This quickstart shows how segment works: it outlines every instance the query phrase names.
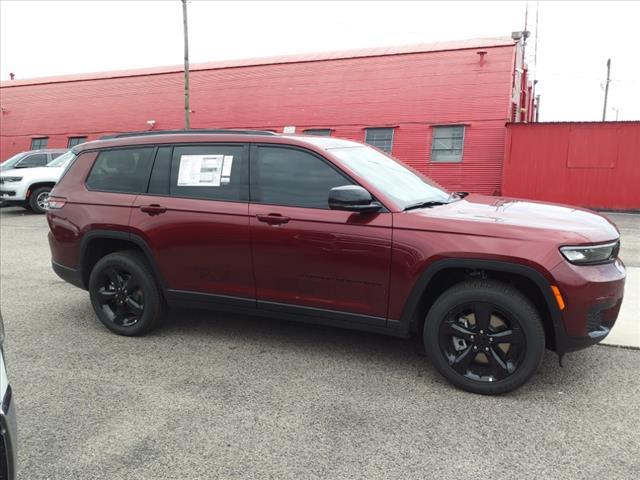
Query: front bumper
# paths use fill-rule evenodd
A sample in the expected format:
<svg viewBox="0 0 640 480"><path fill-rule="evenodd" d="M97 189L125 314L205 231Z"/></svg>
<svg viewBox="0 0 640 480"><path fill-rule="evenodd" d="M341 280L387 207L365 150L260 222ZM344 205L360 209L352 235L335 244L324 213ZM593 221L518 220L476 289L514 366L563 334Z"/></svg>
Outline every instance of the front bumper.
<svg viewBox="0 0 640 480"><path fill-rule="evenodd" d="M23 181L19 182L3 182L0 186L0 200L7 202L24 202L27 197L27 193L29 189L29 185Z"/></svg>
<svg viewBox="0 0 640 480"><path fill-rule="evenodd" d="M559 339L557 347L558 353L565 353L585 348L604 340L614 326L623 300L626 271L624 264L619 259L612 263L588 266L577 266L563 261L551 272L565 301L566 307L561 313L564 327L563 338Z"/></svg>

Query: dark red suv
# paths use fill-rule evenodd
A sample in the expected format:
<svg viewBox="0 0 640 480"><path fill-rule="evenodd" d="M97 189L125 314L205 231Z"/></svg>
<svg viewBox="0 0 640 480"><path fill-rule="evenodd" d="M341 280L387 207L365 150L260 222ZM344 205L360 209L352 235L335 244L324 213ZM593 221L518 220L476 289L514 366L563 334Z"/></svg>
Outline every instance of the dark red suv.
<svg viewBox="0 0 640 480"><path fill-rule="evenodd" d="M65 280L88 291L96 314L108 329L123 335L139 335L158 325L168 306L202 307L339 326L403 337L419 334L435 367L454 384L469 391L488 394L511 391L526 382L539 367L545 346L560 355L601 341L613 326L621 305L626 268L618 258L619 234L615 226L598 214L578 208L447 191L415 171L378 150L359 143L334 138L280 135L256 131L180 131L116 135L73 148L76 158L52 192L47 216L54 271Z"/></svg>

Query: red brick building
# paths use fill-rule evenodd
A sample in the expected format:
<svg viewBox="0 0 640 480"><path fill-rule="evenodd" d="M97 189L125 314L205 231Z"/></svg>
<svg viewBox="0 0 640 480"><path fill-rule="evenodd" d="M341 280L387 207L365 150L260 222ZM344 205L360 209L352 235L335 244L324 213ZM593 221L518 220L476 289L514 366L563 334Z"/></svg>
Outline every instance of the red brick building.
<svg viewBox="0 0 640 480"><path fill-rule="evenodd" d="M258 129L308 131L367 142L391 151L393 155L425 173L448 188L490 194L500 191L507 122L534 119L530 85L522 64L522 45L510 38L491 38L392 48L386 48L200 64L191 67L191 128L247 128ZM109 133L154 129L178 129L184 127L183 73L181 66L138 70L0 82L1 134L0 158L4 160L15 153L35 147L64 147Z"/></svg>

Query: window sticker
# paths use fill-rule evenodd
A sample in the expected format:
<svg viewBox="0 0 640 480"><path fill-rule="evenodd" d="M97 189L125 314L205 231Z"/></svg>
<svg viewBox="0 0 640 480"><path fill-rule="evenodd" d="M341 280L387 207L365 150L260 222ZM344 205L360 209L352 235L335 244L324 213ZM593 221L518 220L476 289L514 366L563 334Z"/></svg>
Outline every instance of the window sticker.
<svg viewBox="0 0 640 480"><path fill-rule="evenodd" d="M202 186L219 187L221 184L221 179L223 167L223 155L181 155L178 177L177 186Z"/></svg>

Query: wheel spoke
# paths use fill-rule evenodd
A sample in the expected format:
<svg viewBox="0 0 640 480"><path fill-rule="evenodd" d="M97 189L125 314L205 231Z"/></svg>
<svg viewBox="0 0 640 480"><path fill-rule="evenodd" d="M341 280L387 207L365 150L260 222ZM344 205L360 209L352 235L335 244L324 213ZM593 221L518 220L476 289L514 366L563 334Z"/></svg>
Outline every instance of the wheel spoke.
<svg viewBox="0 0 640 480"><path fill-rule="evenodd" d="M474 333L455 321L450 322L445 322L442 326L441 333L448 336L452 336L461 337L465 339L469 340Z"/></svg>
<svg viewBox="0 0 640 480"><path fill-rule="evenodd" d="M471 362L476 356L476 352L473 351L471 345L462 352L451 361L450 360L450 364L459 374L465 375Z"/></svg>
<svg viewBox="0 0 640 480"><path fill-rule="evenodd" d="M125 301L125 303L135 315L137 315L141 314L143 310L143 306L142 304L138 302L130 296L128 296Z"/></svg>
<svg viewBox="0 0 640 480"><path fill-rule="evenodd" d="M474 305L474 311L476 322L476 328L485 331L483 332L488 332L490 327L491 314L492 312L490 305L486 303L478 303Z"/></svg>
<svg viewBox="0 0 640 480"><path fill-rule="evenodd" d="M512 366L509 362L505 362L497 351L497 347L491 347L488 355L486 355L494 377L497 380L503 379L510 374L513 370Z"/></svg>
<svg viewBox="0 0 640 480"><path fill-rule="evenodd" d="M114 324L121 325L124 323L125 318L125 314L124 309L120 306L118 306L114 311L114 315L112 320Z"/></svg>
<svg viewBox="0 0 640 480"><path fill-rule="evenodd" d="M521 344L523 341L521 330L518 328L513 328L511 329L506 329L499 332L493 333L490 336L496 344L498 343Z"/></svg>
<svg viewBox="0 0 640 480"><path fill-rule="evenodd" d="M114 287L121 287L123 283L123 280L119 273L114 269L112 268L108 268L110 269L105 270L105 274L110 281Z"/></svg>
<svg viewBox="0 0 640 480"><path fill-rule="evenodd" d="M101 303L102 304L108 303L109 302L115 298L115 292L107 289L106 287L101 287L98 291L98 296Z"/></svg>

